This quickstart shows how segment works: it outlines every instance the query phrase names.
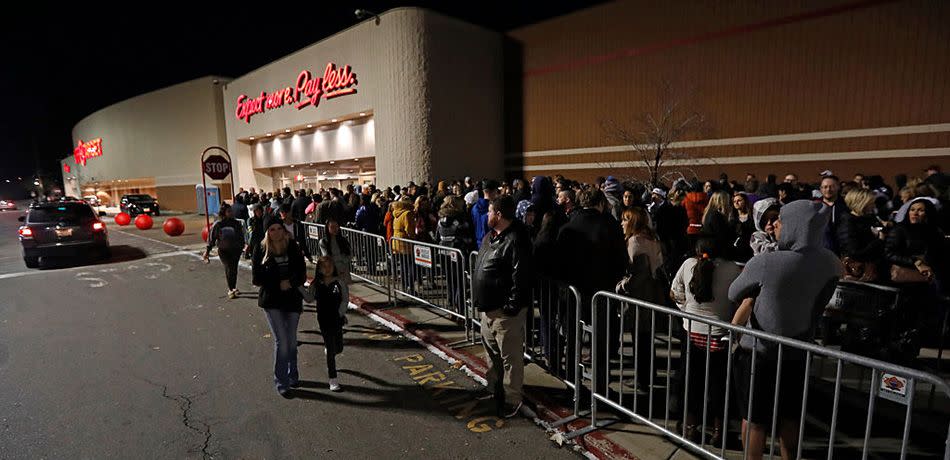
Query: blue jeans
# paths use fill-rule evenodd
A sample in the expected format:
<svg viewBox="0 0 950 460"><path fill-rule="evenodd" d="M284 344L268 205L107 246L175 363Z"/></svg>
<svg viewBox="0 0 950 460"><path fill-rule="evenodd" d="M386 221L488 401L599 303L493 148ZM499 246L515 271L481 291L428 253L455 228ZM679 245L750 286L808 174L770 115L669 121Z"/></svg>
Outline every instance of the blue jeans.
<svg viewBox="0 0 950 460"><path fill-rule="evenodd" d="M292 384L296 384L299 379L297 360L297 330L301 312L290 312L277 309L264 309L275 343L275 355L274 382L278 389L287 388Z"/></svg>

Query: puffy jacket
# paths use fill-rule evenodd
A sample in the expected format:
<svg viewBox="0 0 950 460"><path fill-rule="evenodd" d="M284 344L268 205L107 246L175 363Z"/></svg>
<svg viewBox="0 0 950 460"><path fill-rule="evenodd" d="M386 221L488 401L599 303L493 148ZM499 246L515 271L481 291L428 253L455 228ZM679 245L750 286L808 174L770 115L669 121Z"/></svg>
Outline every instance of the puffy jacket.
<svg viewBox="0 0 950 460"><path fill-rule="evenodd" d="M849 213L840 216L836 231L836 246L839 250L842 257L849 257L857 261L878 263L884 258L884 242L873 233L871 227L880 225L875 216L871 215L856 216Z"/></svg>
<svg viewBox="0 0 950 460"><path fill-rule="evenodd" d="M702 192L688 192L683 202L683 206L685 207L688 219L688 223L687 234L692 235L697 235L701 233L702 229L703 217L708 200L708 196Z"/></svg>
<svg viewBox="0 0 950 460"><path fill-rule="evenodd" d="M290 240L287 248L288 264L283 274L276 261L272 257L268 262L263 262L264 251L262 246L256 246L252 260L252 281L254 285L260 287L259 292L258 304L260 308L302 312L302 296L298 287L303 286L306 276L306 266L302 252L295 241ZM285 279L290 281L291 289L283 292L280 288L280 282Z"/></svg>
<svg viewBox="0 0 950 460"><path fill-rule="evenodd" d="M581 290L581 295L590 296L599 290L613 290L616 284L623 276L627 263L626 249L620 224L608 214L601 213L595 209L586 208L574 211L569 222L560 229L557 239L557 247L563 254L561 265L569 268L561 274L567 282L574 285Z"/></svg>
<svg viewBox="0 0 950 460"><path fill-rule="evenodd" d="M510 226L498 235L487 234L482 242L472 275L472 290L474 305L479 311L486 312L502 309L505 314L513 316L523 308L530 306L534 274L531 242L526 229L519 221L513 221Z"/></svg>
<svg viewBox="0 0 950 460"><path fill-rule="evenodd" d="M394 204L393 217L393 238L413 239L415 235L415 217L410 204L401 201ZM409 244L394 240L392 240L392 250L401 254L408 254L411 248Z"/></svg>
<svg viewBox="0 0 950 460"><path fill-rule="evenodd" d="M458 215L444 216L439 219L436 230L439 245L453 248L461 250L466 257L476 247L471 224L463 213Z"/></svg>

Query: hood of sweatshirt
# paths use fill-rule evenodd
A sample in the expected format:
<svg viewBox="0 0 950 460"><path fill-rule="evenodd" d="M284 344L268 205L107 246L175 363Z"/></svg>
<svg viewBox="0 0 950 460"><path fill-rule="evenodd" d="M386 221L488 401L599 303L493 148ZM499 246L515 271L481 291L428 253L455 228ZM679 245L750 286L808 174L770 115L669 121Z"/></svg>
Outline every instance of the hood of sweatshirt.
<svg viewBox="0 0 950 460"><path fill-rule="evenodd" d="M766 198L755 202L753 206L753 221L755 226L758 231L763 232L765 231L762 219L766 213L771 209L780 209L781 206L777 199L773 198Z"/></svg>
<svg viewBox="0 0 950 460"><path fill-rule="evenodd" d="M483 198L479 198L473 207L477 210L479 214L487 214L490 203L487 199Z"/></svg>
<svg viewBox="0 0 950 460"><path fill-rule="evenodd" d="M779 248L785 250L800 251L810 248L823 248L824 234L830 220L831 208L820 203L806 200L797 200L782 207L780 212L781 230L779 237Z"/></svg>

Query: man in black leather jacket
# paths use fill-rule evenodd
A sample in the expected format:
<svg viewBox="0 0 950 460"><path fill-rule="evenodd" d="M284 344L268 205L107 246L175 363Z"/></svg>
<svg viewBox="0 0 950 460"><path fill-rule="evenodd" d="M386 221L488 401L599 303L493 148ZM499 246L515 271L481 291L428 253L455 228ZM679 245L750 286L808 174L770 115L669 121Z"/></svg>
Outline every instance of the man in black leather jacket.
<svg viewBox="0 0 950 460"><path fill-rule="evenodd" d="M488 389L497 402L505 402L501 415L508 418L513 417L520 412L522 405L522 389L524 374L523 347L526 315L531 303L532 282L535 276L532 257L532 245L527 230L515 217L515 203L511 197L503 196L490 201L488 213L488 225L491 230L483 239L476 261L472 282L474 305L481 313L481 329L484 347L491 361L491 367L486 377Z"/></svg>

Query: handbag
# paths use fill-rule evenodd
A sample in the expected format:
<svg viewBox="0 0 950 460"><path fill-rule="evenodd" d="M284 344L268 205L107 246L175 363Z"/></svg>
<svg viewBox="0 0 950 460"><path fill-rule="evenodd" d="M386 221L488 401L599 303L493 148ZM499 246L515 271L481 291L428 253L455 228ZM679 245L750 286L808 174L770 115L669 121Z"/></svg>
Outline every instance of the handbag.
<svg viewBox="0 0 950 460"><path fill-rule="evenodd" d="M891 280L895 283L925 283L929 281L929 279L917 270L904 267L895 264L891 266L890 274Z"/></svg>
<svg viewBox="0 0 950 460"><path fill-rule="evenodd" d="M875 264L871 262L866 262L858 261L846 256L842 260L845 270L845 279L854 280L865 282L869 282L874 281L877 277L877 268Z"/></svg>

